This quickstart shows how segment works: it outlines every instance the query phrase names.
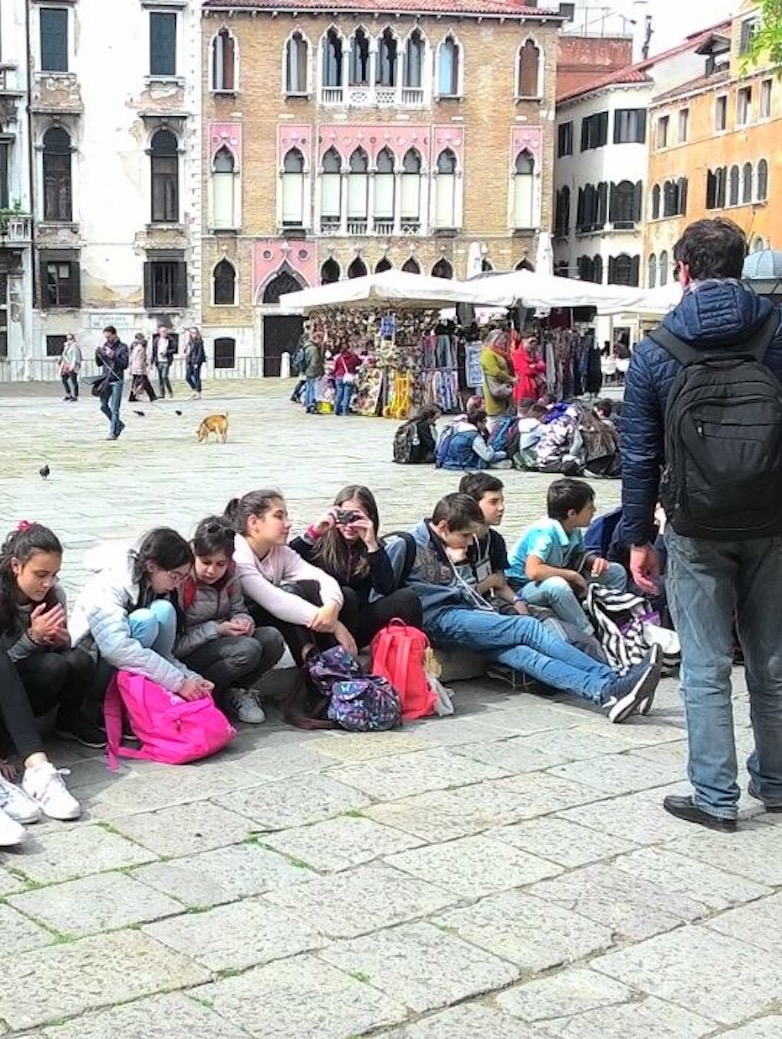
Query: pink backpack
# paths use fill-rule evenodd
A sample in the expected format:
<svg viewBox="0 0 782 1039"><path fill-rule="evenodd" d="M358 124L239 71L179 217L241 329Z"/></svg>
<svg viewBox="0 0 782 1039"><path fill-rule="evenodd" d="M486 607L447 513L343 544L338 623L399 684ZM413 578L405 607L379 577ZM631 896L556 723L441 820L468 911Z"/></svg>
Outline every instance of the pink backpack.
<svg viewBox="0 0 782 1039"><path fill-rule="evenodd" d="M187 701L144 676L119 670L109 685L105 696L104 713L108 745L107 752L109 768L117 769L119 757L150 760L170 764L183 764L209 756L221 749L237 735L236 731L209 696L193 701ZM141 749L121 747L123 706L127 713L132 730L141 743Z"/></svg>
<svg viewBox="0 0 782 1039"><path fill-rule="evenodd" d="M434 714L438 696L431 688L424 666L425 654L430 645L427 636L417 628L407 625L400 618L395 618L376 634L371 644L372 657L371 662L372 674L386 678L400 697L403 720L408 721Z"/></svg>

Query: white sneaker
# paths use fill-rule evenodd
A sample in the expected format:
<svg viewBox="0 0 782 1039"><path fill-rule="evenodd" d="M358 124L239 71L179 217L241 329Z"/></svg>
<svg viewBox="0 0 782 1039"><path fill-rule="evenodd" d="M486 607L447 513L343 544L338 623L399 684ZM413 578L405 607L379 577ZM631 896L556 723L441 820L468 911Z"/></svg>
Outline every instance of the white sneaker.
<svg viewBox="0 0 782 1039"><path fill-rule="evenodd" d="M69 793L62 777L63 774L69 774L67 770L58 770L49 762L26 769L22 782L23 791L35 801L46 815L53 819L68 821L77 819L81 814L81 807L76 799Z"/></svg>
<svg viewBox="0 0 782 1039"><path fill-rule="evenodd" d="M249 690L233 688L228 691L226 701L228 706L239 721L251 724L261 724L265 722L266 716L258 701L256 694Z"/></svg>
<svg viewBox="0 0 782 1039"><path fill-rule="evenodd" d="M4 811L0 808L0 847L10 847L19 845L23 843L26 837L26 832L21 824L12 818Z"/></svg>
<svg viewBox="0 0 782 1039"><path fill-rule="evenodd" d="M0 775L0 810L13 820L21 824L28 824L37 822L40 818L41 812L37 803L33 800L17 785L6 780Z"/></svg>

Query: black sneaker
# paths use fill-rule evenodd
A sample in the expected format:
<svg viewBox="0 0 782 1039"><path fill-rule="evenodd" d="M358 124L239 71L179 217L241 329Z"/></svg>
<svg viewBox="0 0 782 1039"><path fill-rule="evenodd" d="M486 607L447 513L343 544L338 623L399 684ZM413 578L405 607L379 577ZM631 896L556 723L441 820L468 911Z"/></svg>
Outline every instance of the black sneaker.
<svg viewBox="0 0 782 1039"><path fill-rule="evenodd" d="M616 678L606 690L608 697L602 705L608 709L609 720L615 724L621 723L645 706L647 714L651 706L660 677L659 668L651 664L634 666L625 676Z"/></svg>
<svg viewBox="0 0 782 1039"><path fill-rule="evenodd" d="M79 717L74 719L58 719L56 723L54 733L60 739L77 742L86 747L96 749L104 749L107 744L106 734L102 729L83 718Z"/></svg>

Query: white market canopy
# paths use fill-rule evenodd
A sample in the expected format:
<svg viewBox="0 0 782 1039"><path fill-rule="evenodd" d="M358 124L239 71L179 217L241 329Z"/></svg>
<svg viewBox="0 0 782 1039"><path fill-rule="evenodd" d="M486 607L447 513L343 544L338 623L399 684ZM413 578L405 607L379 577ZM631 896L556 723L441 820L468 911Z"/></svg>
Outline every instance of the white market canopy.
<svg viewBox="0 0 782 1039"><path fill-rule="evenodd" d="M479 304L489 306L510 306L519 303L530 309L570 308L577 307L596 307L599 313L605 315L631 312L644 305L648 290L629 287L598 284L522 270L473 280L466 283L480 295Z"/></svg>
<svg viewBox="0 0 782 1039"><path fill-rule="evenodd" d="M279 301L282 308L305 312L336 306L357 308L376 306L380 308L437 309L461 303L480 303L479 282L468 283L394 270L390 270L283 294Z"/></svg>

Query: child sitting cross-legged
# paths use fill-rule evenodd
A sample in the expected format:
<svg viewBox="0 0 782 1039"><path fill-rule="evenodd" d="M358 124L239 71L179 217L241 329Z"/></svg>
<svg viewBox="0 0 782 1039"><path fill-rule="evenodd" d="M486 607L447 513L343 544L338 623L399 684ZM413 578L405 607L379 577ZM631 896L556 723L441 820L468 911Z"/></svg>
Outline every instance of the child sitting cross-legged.
<svg viewBox="0 0 782 1039"><path fill-rule="evenodd" d="M184 580L179 592L179 601L184 620L184 629L180 632L174 647L175 656L188 667L213 683L218 704L244 722L258 724L266 720L257 692L252 687L283 655L285 644L281 633L272 626L257 626L247 611L233 560L235 531L224 517L213 516L199 522L191 544L195 558L191 575Z"/></svg>
<svg viewBox="0 0 782 1039"><path fill-rule="evenodd" d="M528 529L512 549L508 574L510 581L519 591L519 597L527 604L550 608L558 617L588 634L593 632L591 623L580 603L590 583L595 582L616 591L624 591L627 586L627 572L619 563L611 563L594 553L587 553L581 529L588 527L595 514L595 497L593 488L581 479L563 478L552 482L547 493L547 516Z"/></svg>
<svg viewBox="0 0 782 1039"><path fill-rule="evenodd" d="M423 519L412 531L416 544L415 559L404 584L414 590L422 602L423 628L435 646L468 648L556 689L574 694L606 709L610 721L618 724L637 712L645 714L650 708L660 676L659 654L654 648L645 660L622 675L547 632L539 621L527 616L501 614L459 573L458 565L486 523L476 500L463 494L449 494L438 502L430 519ZM387 549L398 574L406 557L406 545L398 538Z"/></svg>

